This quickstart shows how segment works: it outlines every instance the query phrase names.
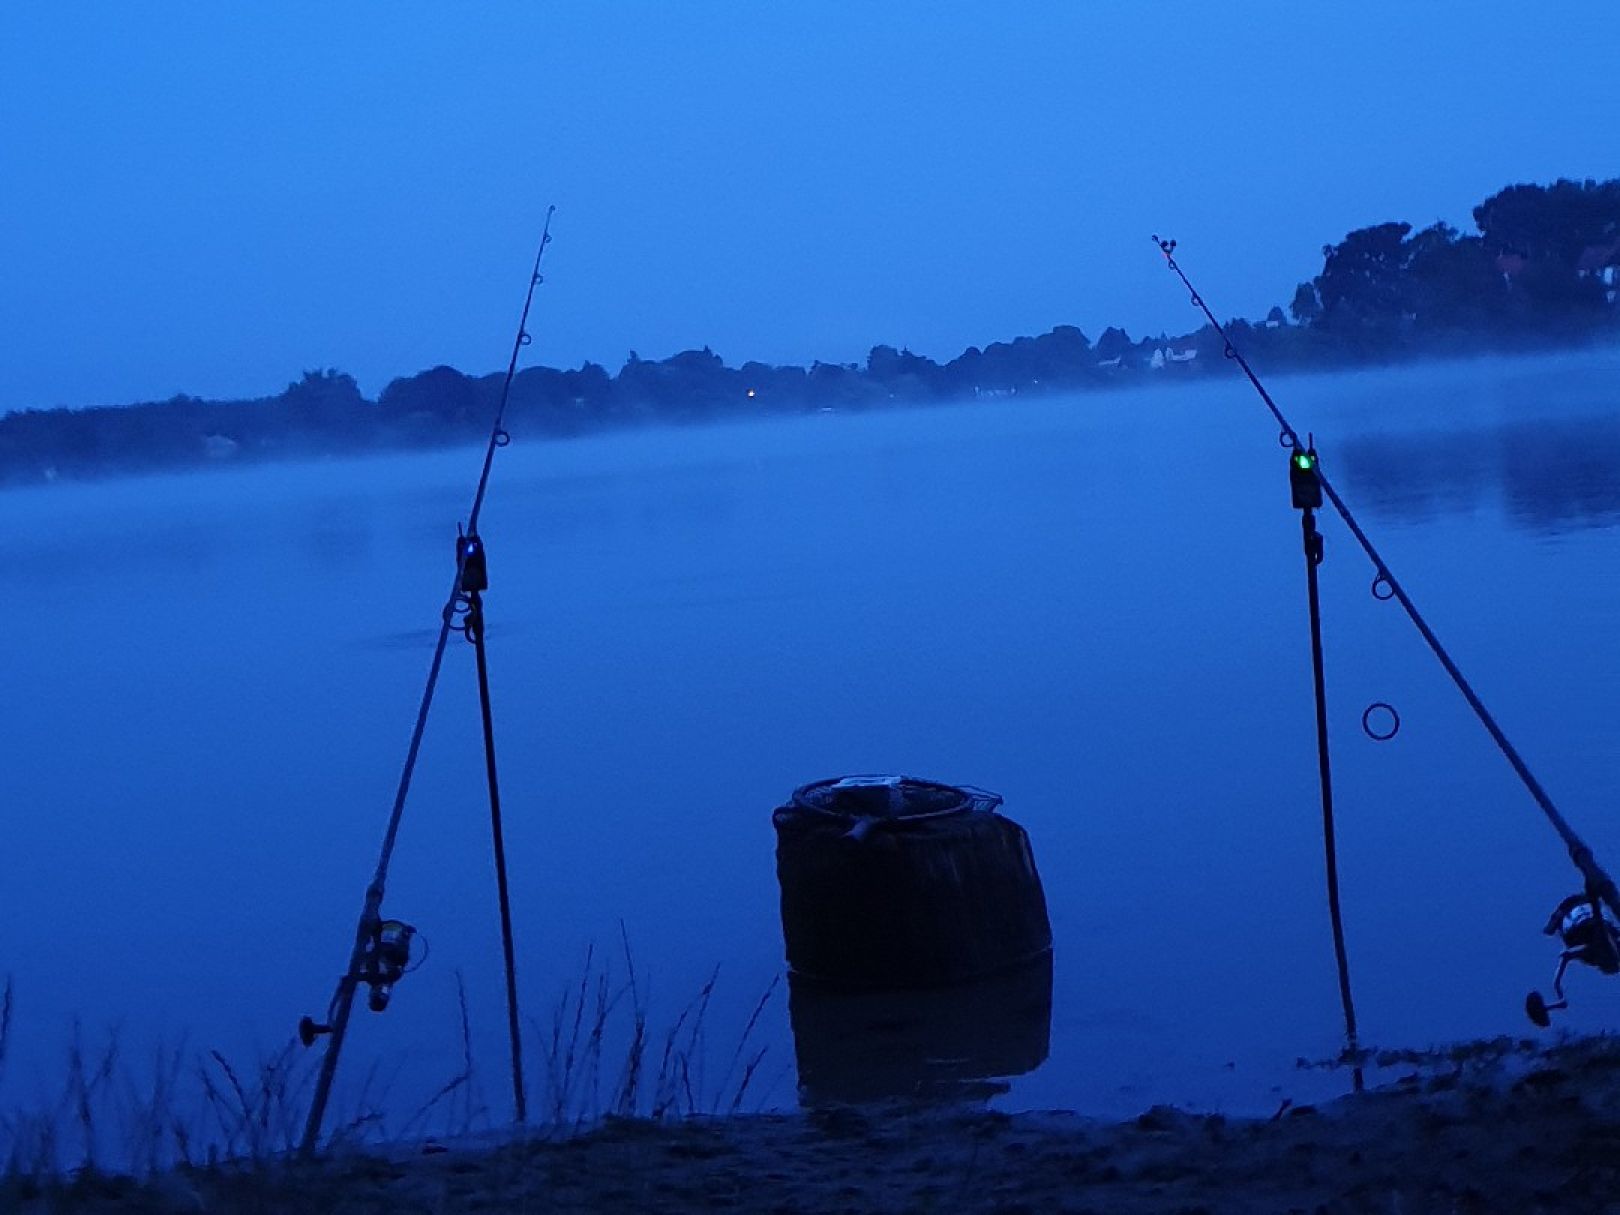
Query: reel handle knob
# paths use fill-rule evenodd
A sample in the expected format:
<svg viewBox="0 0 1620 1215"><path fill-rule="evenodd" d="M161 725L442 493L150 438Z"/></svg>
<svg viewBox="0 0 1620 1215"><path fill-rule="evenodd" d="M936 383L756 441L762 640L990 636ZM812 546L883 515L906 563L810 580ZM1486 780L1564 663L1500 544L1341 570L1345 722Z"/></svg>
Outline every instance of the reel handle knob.
<svg viewBox="0 0 1620 1215"><path fill-rule="evenodd" d="M314 1022L312 1018L306 1015L300 1018L297 1033L300 1041L304 1047L308 1048L313 1045L317 1037L332 1033L332 1026Z"/></svg>
<svg viewBox="0 0 1620 1215"><path fill-rule="evenodd" d="M1540 1028L1548 1028L1550 1024L1550 1011L1568 1008L1568 999L1561 999L1549 1004L1539 991L1532 991L1526 997L1525 1006L1526 1014L1533 1023Z"/></svg>

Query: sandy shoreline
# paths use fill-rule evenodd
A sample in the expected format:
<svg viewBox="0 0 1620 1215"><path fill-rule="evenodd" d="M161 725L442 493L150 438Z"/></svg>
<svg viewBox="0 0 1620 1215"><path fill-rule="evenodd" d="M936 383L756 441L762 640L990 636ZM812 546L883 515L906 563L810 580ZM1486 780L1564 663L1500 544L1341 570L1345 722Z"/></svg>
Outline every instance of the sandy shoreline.
<svg viewBox="0 0 1620 1215"><path fill-rule="evenodd" d="M1062 1112L1010 1114L889 1104L668 1123L614 1119L579 1137L480 1146L406 1145L309 1164L187 1171L144 1182L84 1179L64 1193L0 1189L8 1212L403 1212L750 1211L773 1212L951 1211L1243 1215L1269 1213L1571 1212L1620 1213L1620 1040L1599 1037L1533 1051L1511 1048L1417 1068L1394 1084L1318 1107L1286 1107L1270 1118L1240 1119L1158 1107L1118 1124Z"/></svg>

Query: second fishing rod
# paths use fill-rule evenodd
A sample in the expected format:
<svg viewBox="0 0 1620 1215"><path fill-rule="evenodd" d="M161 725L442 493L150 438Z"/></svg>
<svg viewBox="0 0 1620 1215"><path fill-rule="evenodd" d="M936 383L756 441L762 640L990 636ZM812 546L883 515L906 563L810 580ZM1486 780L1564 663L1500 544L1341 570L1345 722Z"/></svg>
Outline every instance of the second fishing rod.
<svg viewBox="0 0 1620 1215"><path fill-rule="evenodd" d="M1563 815L1381 555L1340 494L1321 471L1313 443L1304 442L1174 257L1177 242L1152 236L1167 265L1188 291L1192 305L1200 311L1221 341L1224 356L1237 364L1280 428L1279 442L1290 451L1293 470L1307 471L1319 497L1326 497L1375 568L1371 591L1377 599L1397 601L1563 843L1583 880L1583 890L1560 905L1585 905L1586 921L1599 938L1590 948L1583 944L1566 951L1565 958L1588 962L1611 974L1620 971L1620 933L1608 914L1620 916L1620 889L1583 839ZM1335 938L1339 939L1336 868L1332 855L1331 791L1325 757L1322 764L1325 824L1329 839L1330 897L1334 904ZM1536 1024L1546 1024L1546 1010L1564 1005L1544 1003L1538 993L1532 992L1526 1007ZM1341 985L1345 993L1347 1028L1353 1052L1355 1045L1354 1021L1348 998L1348 982L1340 953ZM1325 727L1321 722L1321 682L1317 676L1319 735L1325 756ZM1307 562L1320 562L1320 547L1313 558L1307 533ZM1364 713L1362 727L1374 738L1386 737L1372 730ZM1550 935L1559 932L1557 914L1545 930ZM1563 932L1568 945L1570 931L1586 931L1578 924ZM1313 630L1317 610L1313 593Z"/></svg>
<svg viewBox="0 0 1620 1215"><path fill-rule="evenodd" d="M554 207L547 210L498 402L487 439L480 473L468 515L455 537L455 574L442 611L433 653L374 873L365 893L346 970L339 978L322 1024L304 1016L298 1034L307 1047L320 1038L328 1038L299 1149L307 1157L316 1151L358 988L370 987L369 1008L380 1012L388 1006L394 984L414 967L410 949L417 930L400 920L385 918L382 911L388 873L451 632L460 632L475 648L505 972L515 1120L523 1122L526 1114L514 949L486 658L483 595L489 584L485 546L478 529L496 451L511 442L503 422L521 351L533 341L528 324L537 287L542 283L541 264L549 242Z"/></svg>

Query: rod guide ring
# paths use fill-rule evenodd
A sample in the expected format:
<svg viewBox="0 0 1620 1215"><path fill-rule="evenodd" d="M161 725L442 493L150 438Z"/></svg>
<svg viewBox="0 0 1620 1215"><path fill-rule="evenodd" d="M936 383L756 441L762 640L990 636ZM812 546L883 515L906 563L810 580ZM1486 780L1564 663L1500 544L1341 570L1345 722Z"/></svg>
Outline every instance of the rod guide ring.
<svg viewBox="0 0 1620 1215"><path fill-rule="evenodd" d="M1362 729L1373 741L1384 742L1394 738L1400 729L1401 721L1397 710L1387 702L1377 701L1369 705L1362 715ZM1389 720L1388 728L1384 730L1374 729L1373 716L1378 710L1388 714Z"/></svg>

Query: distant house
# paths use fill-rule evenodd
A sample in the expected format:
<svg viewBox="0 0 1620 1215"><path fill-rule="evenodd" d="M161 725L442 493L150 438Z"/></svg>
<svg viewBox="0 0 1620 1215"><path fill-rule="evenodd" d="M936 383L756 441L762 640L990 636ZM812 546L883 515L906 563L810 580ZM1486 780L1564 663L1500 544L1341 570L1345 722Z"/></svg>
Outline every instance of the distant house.
<svg viewBox="0 0 1620 1215"><path fill-rule="evenodd" d="M1615 301L1617 288L1620 284L1620 235L1607 244L1586 246L1578 260L1576 270L1579 275L1597 278L1606 287L1606 300L1611 303Z"/></svg>
<svg viewBox="0 0 1620 1215"><path fill-rule="evenodd" d="M1524 255L1514 252L1504 252L1495 259L1496 269L1510 282L1525 269L1528 264L1528 260Z"/></svg>
<svg viewBox="0 0 1620 1215"><path fill-rule="evenodd" d="M1198 358L1198 351L1190 345L1178 348L1168 345L1154 350L1148 363L1152 369L1159 370L1170 364L1189 363Z"/></svg>
<svg viewBox="0 0 1620 1215"><path fill-rule="evenodd" d="M1610 243L1587 246L1578 260L1576 269L1578 273L1612 277L1615 270L1620 264L1620 236Z"/></svg>

